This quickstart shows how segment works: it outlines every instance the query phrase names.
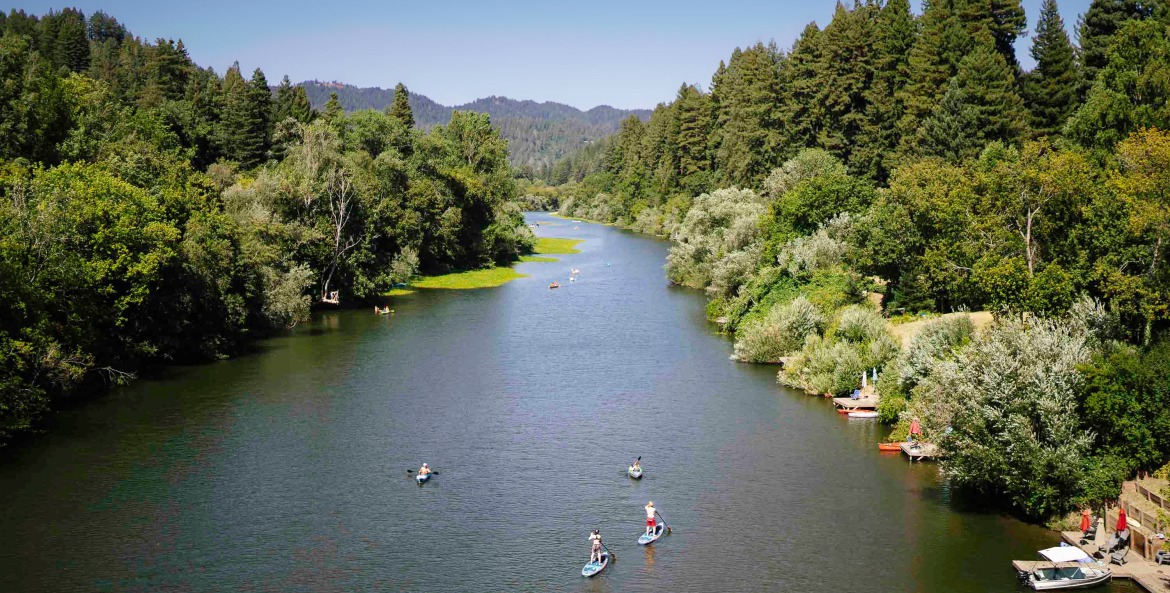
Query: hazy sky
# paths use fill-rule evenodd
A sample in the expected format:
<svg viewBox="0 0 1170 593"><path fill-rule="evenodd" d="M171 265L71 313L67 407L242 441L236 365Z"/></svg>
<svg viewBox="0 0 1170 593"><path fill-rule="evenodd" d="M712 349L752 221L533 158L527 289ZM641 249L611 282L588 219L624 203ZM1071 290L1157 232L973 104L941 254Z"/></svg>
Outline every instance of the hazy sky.
<svg viewBox="0 0 1170 593"><path fill-rule="evenodd" d="M682 82L707 84L719 61L728 57L734 47L773 39L787 49L810 20L825 26L834 12L835 0L613 1L559 2L555 0L478 2L461 0L405 2L204 0L197 2L112 0L61 2L17 2L14 6L40 14L51 8L76 6L88 14L102 9L121 21L137 36L182 39L195 62L221 73L236 60L247 74L259 66L274 85L285 73L295 82L308 79L335 80L362 86L390 87L399 81L443 104L454 105L491 95L567 103L585 109L602 103L624 108L648 108L672 98ZM1091 0L1062 0L1061 13L1070 31ZM1041 0L1023 0L1030 28L1034 27ZM1028 38L1018 43L1017 54L1026 67L1031 66ZM920 1L911 0L916 12Z"/></svg>

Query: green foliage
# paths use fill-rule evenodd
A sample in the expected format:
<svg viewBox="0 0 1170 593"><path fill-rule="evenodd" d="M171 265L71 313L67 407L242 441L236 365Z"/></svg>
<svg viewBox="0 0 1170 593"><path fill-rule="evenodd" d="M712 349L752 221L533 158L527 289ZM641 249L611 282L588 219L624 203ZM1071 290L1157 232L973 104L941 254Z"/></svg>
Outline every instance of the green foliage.
<svg viewBox="0 0 1170 593"><path fill-rule="evenodd" d="M1166 372L1170 367L1170 343L1160 343L1144 353L1133 346L1116 345L1098 353L1081 369L1085 376L1085 386L1080 398L1079 407L1085 423L1095 433L1097 450L1117 457L1126 463L1128 472L1139 470L1154 470L1170 461L1170 444L1164 436L1170 433L1170 377Z"/></svg>
<svg viewBox="0 0 1170 593"><path fill-rule="evenodd" d="M741 325L735 345L735 359L745 362L773 362L801 348L809 336L817 335L823 329L825 321L818 309L806 297L798 296L790 302L773 306L763 318L756 322Z"/></svg>
<svg viewBox="0 0 1170 593"><path fill-rule="evenodd" d="M1042 519L1068 510L1079 492L1084 475L1084 461L1091 444L1091 434L1083 429L1076 411L1076 395L1085 382L1078 367L1089 359L1087 337L1077 324L1066 321L1036 320L1029 322L1003 322L985 331L951 361L939 361L915 389L910 411L922 420L924 431L945 451L944 472L956 486L988 496L1000 497L1020 513Z"/></svg>
<svg viewBox="0 0 1170 593"><path fill-rule="evenodd" d="M1107 51L1108 63L1096 74L1096 79L1084 103L1066 123L1064 133L1084 146L1108 150L1131 133L1146 127L1170 128L1170 43L1165 24L1154 20L1133 20L1125 23L1112 39Z"/></svg>
<svg viewBox="0 0 1170 593"><path fill-rule="evenodd" d="M0 387L0 442L33 429L59 399L126 381L144 366L171 361L197 361L232 355L250 338L297 324L317 302L356 304L422 274L513 262L536 243L512 199L517 190L505 143L485 115L454 113L449 124L416 134L393 116L374 111L346 116L337 105L316 122L304 90L284 79L274 95L260 69L247 81L235 65L222 77L193 65L181 41L143 42L102 12L88 20L72 8L43 18L0 19Z"/></svg>

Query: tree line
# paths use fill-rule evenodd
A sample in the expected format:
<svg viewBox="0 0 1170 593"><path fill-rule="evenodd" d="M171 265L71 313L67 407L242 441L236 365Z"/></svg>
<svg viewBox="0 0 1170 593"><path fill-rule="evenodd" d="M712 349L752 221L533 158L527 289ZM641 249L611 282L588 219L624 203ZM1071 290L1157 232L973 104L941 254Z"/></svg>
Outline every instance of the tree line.
<svg viewBox="0 0 1170 593"><path fill-rule="evenodd" d="M364 303L414 275L508 262L531 249L532 237L512 199L517 191L506 145L486 115L455 111L447 125L418 130L401 84L388 109L345 114L335 98L319 113L286 77L273 91L259 68L246 79L237 65L220 74L192 63L181 40L135 38L111 15L66 9L38 17L15 10L0 15L0 444L29 431L58 401L130 379L142 367L163 362L208 360L233 354L248 340L304 321L313 307Z"/></svg>
<svg viewBox="0 0 1170 593"><path fill-rule="evenodd" d="M1044 0L1031 40L1035 68L1023 72L1013 49L1028 24L1019 0L930 0L916 16L907 0L867 1L839 6L824 29L810 23L789 50L762 43L735 50L706 87L684 83L672 102L658 105L647 123L629 117L614 136L543 171L564 215L616 223L674 239L666 269L671 281L707 290L710 316L736 335L735 356L747 362L783 362L779 382L819 393L845 394L860 386L860 372L878 368L883 417L902 435L914 417L948 455L943 467L954 483L1039 519L1115 495L1121 478L1170 462L1170 393L1166 378L1143 370L1167 357L1166 329L1170 326L1170 270L1165 251L1170 234L1170 80L1170 15L1162 1L1095 0L1080 18L1074 47L1054 0ZM995 311L994 326L977 332L969 319L941 319L903 345L890 325L943 312Z"/></svg>

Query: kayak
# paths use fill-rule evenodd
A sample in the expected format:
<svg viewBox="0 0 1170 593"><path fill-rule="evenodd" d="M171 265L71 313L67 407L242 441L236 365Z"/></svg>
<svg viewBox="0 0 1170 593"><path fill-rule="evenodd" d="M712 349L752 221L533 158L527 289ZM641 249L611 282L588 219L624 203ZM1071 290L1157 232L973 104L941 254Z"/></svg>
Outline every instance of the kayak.
<svg viewBox="0 0 1170 593"><path fill-rule="evenodd" d="M641 479L643 474L643 470L639 467L637 468L630 466L627 473L630 478L637 479Z"/></svg>
<svg viewBox="0 0 1170 593"><path fill-rule="evenodd" d="M853 411L848 413L848 417L853 418L876 418L880 415L875 411L867 411L863 410L861 411Z"/></svg>
<svg viewBox="0 0 1170 593"><path fill-rule="evenodd" d="M609 562L609 552L602 552L601 557L601 562L591 562L584 565L581 574L585 577L592 577L604 570Z"/></svg>
<svg viewBox="0 0 1170 593"><path fill-rule="evenodd" d="M424 474L422 475L416 475L417 484L421 485L428 481L432 474Z"/></svg>
<svg viewBox="0 0 1170 593"><path fill-rule="evenodd" d="M638 544L645 545L655 542L665 533L665 525L659 523L655 525L654 531L653 535L644 533L638 538Z"/></svg>
<svg viewBox="0 0 1170 593"><path fill-rule="evenodd" d="M880 451L900 451L902 443L898 442L892 442L890 443L879 443L878 447Z"/></svg>

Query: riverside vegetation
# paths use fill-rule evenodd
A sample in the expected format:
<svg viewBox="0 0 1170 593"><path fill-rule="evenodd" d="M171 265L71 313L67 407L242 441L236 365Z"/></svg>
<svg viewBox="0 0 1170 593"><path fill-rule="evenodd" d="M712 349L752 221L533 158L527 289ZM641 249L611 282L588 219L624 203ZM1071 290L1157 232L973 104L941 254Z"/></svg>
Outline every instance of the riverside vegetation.
<svg viewBox="0 0 1170 593"><path fill-rule="evenodd" d="M1074 48L1054 0L1045 0L1033 34L1034 69L1022 72L1013 49L1027 22L1018 0L931 0L917 17L906 0L839 5L827 27L810 24L789 51L761 43L737 50L717 68L708 90L684 84L673 102L657 106L648 122L628 118L617 134L541 172L555 192L534 182L528 204L559 203L560 214L624 226L674 240L665 266L671 282L707 290L710 316L736 335L735 357L746 362L785 362L778 381L817 393L844 394L859 386L862 371L878 368L881 418L902 435L914 417L945 455L942 470L957 487L1038 521L1116 497L1123 478L1170 462L1170 266L1166 255L1170 234L1170 19L1163 1L1094 0L1079 21ZM979 331L963 314L932 320L904 344L893 336L885 316L963 310L996 312L996 321Z"/></svg>
<svg viewBox="0 0 1170 593"><path fill-rule="evenodd" d="M28 432L60 400L129 379L146 364L214 359L236 353L248 339L297 324L318 304L359 304L420 273L433 274L505 264L532 250L534 239L512 199L517 190L505 143L483 114L452 112L448 124L417 130L404 87L386 110L345 114L335 97L320 114L312 109L304 91L285 80L273 91L259 68L247 79L235 65L222 75L191 62L181 41L136 38L108 14L66 9L38 17L14 10L0 16L0 442Z"/></svg>

